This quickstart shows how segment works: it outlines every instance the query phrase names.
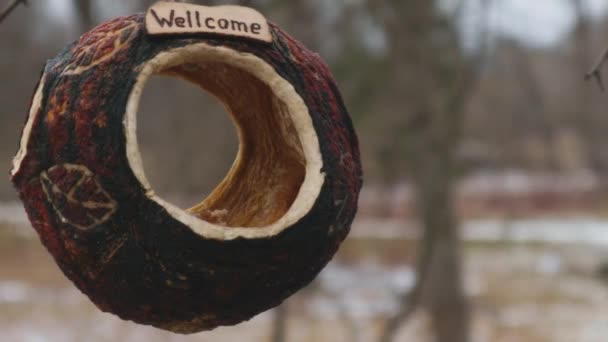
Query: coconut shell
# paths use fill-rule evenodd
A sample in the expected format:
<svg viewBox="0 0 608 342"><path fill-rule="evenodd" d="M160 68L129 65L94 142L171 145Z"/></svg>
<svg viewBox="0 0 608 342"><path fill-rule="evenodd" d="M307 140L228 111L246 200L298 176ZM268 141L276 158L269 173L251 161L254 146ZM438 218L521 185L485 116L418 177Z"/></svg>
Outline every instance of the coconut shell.
<svg viewBox="0 0 608 342"><path fill-rule="evenodd" d="M146 34L141 13L108 21L88 32L46 64L35 93L11 175L32 225L64 274L103 311L113 313L124 319L180 333L191 333L239 323L275 306L312 281L333 256L347 235L356 212L362 177L358 145L351 121L330 71L320 57L271 23L272 43L209 35L152 37ZM321 174L318 190L309 193L310 205L283 227L268 228L280 220L250 209L255 219L243 218L237 202L222 221L201 209L183 213L156 197L133 165L138 151L129 146L127 115L139 89L139 77L151 60L157 60L169 51L178 56L190 46L202 46L204 51L220 51L230 65L231 58L248 58L271 67L278 80L292 86L284 91L296 94L305 106L316 137L320 159L319 170L305 170ZM307 188L305 181L300 187L284 192L292 195L273 202L276 207L286 207L270 214L285 214ZM177 63L162 72L192 80L196 77L186 71L188 66ZM217 97L227 102L240 100L242 107L255 102L257 97L244 98L225 91ZM248 74L244 79L225 80L230 89L246 88ZM269 184L263 179L260 187L252 185L247 191L258 192L263 200ZM212 63L206 67L215 80L223 78ZM207 91L222 85L208 79ZM253 148L252 159L264 152ZM241 128L245 134L247 121L243 119ZM241 175L237 172L231 175L238 180ZM240 197L230 195L236 203Z"/></svg>

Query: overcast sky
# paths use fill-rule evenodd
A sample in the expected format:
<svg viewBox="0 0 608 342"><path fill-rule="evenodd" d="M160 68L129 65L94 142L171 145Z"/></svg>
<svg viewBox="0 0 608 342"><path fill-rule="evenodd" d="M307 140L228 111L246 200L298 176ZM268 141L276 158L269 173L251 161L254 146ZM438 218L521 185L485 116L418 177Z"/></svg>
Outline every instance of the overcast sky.
<svg viewBox="0 0 608 342"><path fill-rule="evenodd" d="M538 45L551 45L560 39L562 35L570 31L575 20L574 13L568 0L495 0L491 12L491 27L497 32ZM599 17L605 14L608 9L608 0L585 0L589 15Z"/></svg>

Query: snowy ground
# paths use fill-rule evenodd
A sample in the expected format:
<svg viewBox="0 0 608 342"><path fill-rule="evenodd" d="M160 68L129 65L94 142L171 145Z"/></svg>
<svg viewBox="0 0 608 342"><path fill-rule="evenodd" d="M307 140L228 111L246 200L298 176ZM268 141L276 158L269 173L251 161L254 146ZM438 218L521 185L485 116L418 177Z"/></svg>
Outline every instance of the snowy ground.
<svg viewBox="0 0 608 342"><path fill-rule="evenodd" d="M608 263L608 220L586 217L572 217L561 219L540 219L503 222L499 220L476 220L463 223L463 229L466 240L466 288L473 302L475 313L474 329L475 341L528 341L601 342L608 336L608 281L602 277L601 266ZM268 312L238 326L185 337L134 324L100 312L81 294L65 280L28 227L18 205L0 206L0 329L3 341L147 341L268 341L274 313ZM397 309L395 298L411 287L415 280L413 270L401 261L411 260L411 239L417 235L415 225L395 221L360 219L337 258L326 268L317 281L287 302L289 313L289 341L374 341L385 318ZM400 332L399 341L425 341L428 335L426 314L419 312Z"/></svg>

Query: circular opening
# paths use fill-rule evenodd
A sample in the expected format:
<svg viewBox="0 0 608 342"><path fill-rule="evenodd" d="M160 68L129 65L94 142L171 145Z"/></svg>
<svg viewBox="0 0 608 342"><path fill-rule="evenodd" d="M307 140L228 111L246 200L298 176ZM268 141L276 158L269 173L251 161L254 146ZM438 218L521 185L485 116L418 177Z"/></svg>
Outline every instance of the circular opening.
<svg viewBox="0 0 608 342"><path fill-rule="evenodd" d="M306 106L291 84L281 77L270 65L254 55L234 51L224 47L214 47L201 43L161 53L142 66L142 70L129 100L125 122L127 133L127 156L134 173L147 190L150 197L167 209L170 214L198 233L211 238L235 238L239 236L250 238L273 235L296 222L311 209L320 192L324 177L318 139ZM223 103L236 127L239 139L238 153L228 174L202 202L184 211L155 195L144 172L136 136L138 102L146 81L154 74L166 75L188 80L213 95ZM188 153L205 153L198 143ZM228 232L221 228L235 228Z"/></svg>
<svg viewBox="0 0 608 342"><path fill-rule="evenodd" d="M182 208L187 208L199 202L202 196L210 194L228 172L234 161L238 148L238 138L234 125L221 102L194 84L172 77L152 76L146 85L141 100L138 127L138 138L145 170L151 185L157 194Z"/></svg>

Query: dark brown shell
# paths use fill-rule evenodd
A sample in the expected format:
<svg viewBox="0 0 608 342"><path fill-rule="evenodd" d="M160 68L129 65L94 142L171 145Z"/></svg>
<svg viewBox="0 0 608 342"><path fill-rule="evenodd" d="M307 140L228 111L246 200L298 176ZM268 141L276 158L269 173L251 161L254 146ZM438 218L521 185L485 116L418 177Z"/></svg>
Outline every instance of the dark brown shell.
<svg viewBox="0 0 608 342"><path fill-rule="evenodd" d="M22 199L32 224L66 276L102 310L114 313L122 318L182 333L190 333L238 323L279 304L286 298L310 282L329 261L348 232L356 210L361 181L361 168L357 140L348 114L330 72L318 55L309 51L273 24L272 29L274 40L272 44L218 37L149 37L144 32L142 14L112 20L87 33L46 65L43 78L41 107L35 115L25 157L12 180ZM203 42L253 54L270 64L285 79L293 85L308 107L320 144L326 178L320 194L313 207L302 219L276 236L254 239L217 240L204 238L173 218L163 207L150 199L130 168L127 160L123 118L127 101L138 75L138 66L164 51L198 42Z"/></svg>

